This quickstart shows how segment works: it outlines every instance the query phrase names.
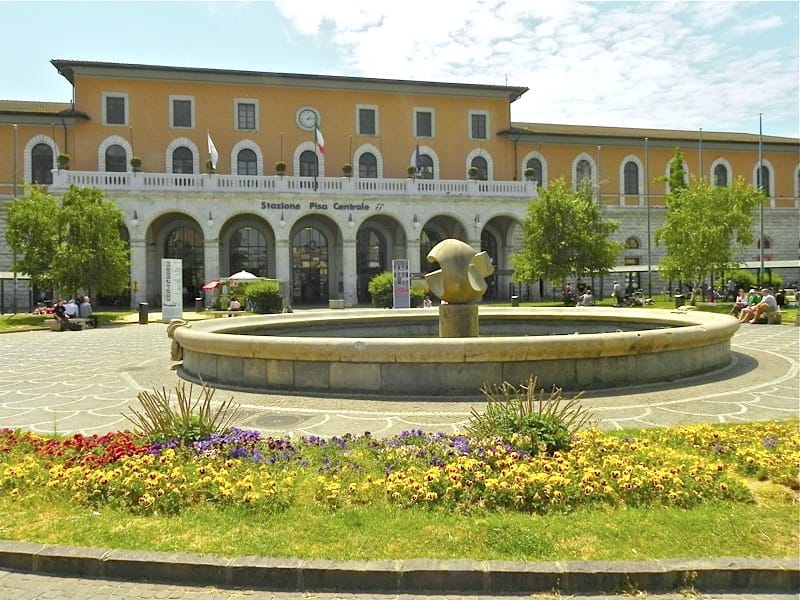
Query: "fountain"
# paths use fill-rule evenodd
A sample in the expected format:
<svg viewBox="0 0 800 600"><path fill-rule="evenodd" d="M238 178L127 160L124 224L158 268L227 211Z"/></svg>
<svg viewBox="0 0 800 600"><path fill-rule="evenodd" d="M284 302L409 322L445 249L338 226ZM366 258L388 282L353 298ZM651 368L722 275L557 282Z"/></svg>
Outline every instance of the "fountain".
<svg viewBox="0 0 800 600"><path fill-rule="evenodd" d="M351 309L344 311L312 310L286 314L172 323L167 332L173 340L173 359L183 361L178 373L183 377L218 387L270 393L335 394L350 397L378 397L477 398L484 383L522 383L534 374L545 389L555 385L567 391L589 390L675 380L722 368L731 362L730 341L739 323L726 315L684 310L673 311L593 307L519 308L477 306L485 290L484 277L492 271L486 256L459 242L432 249L430 255L442 268L427 277L433 292L448 302L438 312L428 309Z"/></svg>

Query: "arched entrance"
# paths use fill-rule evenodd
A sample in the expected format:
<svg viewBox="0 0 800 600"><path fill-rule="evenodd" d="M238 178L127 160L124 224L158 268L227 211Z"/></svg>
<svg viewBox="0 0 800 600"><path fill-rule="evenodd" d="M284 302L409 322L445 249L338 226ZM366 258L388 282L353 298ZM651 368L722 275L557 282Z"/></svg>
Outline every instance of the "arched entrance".
<svg viewBox="0 0 800 600"><path fill-rule="evenodd" d="M386 239L382 232L373 227L368 226L359 230L357 238L357 299L359 303L370 302L370 297L367 290L370 279L380 273L388 270L387 243Z"/></svg>
<svg viewBox="0 0 800 600"><path fill-rule="evenodd" d="M170 259L182 259L183 298L184 304L190 305L201 290L204 274L203 236L197 227L187 223L178 225L167 232L163 248L163 257Z"/></svg>
<svg viewBox="0 0 800 600"><path fill-rule="evenodd" d="M314 227L306 226L295 233L292 240L292 288L293 304L300 305L327 304L329 297L328 283L329 279L329 246L328 239L322 231Z"/></svg>
<svg viewBox="0 0 800 600"><path fill-rule="evenodd" d="M498 264L498 243L494 234L486 228L481 232L481 251L486 251L496 268ZM488 287L484 297L486 299L497 299L497 275L493 272L491 276L487 280Z"/></svg>

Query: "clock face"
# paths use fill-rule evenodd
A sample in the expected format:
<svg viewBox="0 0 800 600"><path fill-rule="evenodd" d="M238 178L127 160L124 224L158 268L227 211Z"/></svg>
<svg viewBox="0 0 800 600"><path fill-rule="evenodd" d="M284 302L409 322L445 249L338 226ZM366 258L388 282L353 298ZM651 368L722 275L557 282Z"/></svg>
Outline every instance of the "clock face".
<svg viewBox="0 0 800 600"><path fill-rule="evenodd" d="M317 112L313 109L309 108L304 108L299 111L297 117L297 121L300 126L301 127L309 130L314 128L318 124L319 120Z"/></svg>

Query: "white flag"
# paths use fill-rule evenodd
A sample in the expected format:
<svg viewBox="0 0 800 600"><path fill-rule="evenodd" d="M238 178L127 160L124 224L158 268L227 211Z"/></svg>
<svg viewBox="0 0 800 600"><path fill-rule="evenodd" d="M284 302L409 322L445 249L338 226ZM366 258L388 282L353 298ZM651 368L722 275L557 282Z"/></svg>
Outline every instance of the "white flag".
<svg viewBox="0 0 800 600"><path fill-rule="evenodd" d="M217 162L219 157L218 152L209 133L207 131L208 143L208 150L210 159L212 166L212 168L216 169Z"/></svg>

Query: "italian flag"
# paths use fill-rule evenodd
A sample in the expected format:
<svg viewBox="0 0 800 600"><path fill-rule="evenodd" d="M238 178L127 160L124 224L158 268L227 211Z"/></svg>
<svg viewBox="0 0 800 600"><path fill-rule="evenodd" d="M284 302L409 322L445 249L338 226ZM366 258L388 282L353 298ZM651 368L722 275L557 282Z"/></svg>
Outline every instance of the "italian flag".
<svg viewBox="0 0 800 600"><path fill-rule="evenodd" d="M321 131L317 128L315 128L315 138L316 144L319 150L320 154L324 154L325 150L325 144L323 136Z"/></svg>

